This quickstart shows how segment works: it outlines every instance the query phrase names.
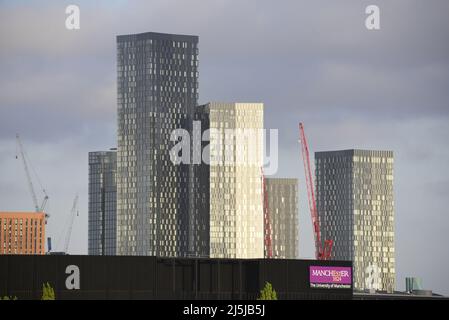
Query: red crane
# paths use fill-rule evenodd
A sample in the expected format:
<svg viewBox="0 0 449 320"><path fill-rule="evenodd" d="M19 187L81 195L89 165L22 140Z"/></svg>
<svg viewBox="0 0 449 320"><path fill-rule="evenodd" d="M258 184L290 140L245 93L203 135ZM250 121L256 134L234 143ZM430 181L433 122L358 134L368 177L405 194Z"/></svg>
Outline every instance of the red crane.
<svg viewBox="0 0 449 320"><path fill-rule="evenodd" d="M263 167L261 167L262 187L263 204L264 226L264 243L266 251L266 257L268 258L272 258L272 251L271 230L271 225L269 212L268 201L266 186L265 175L264 177Z"/></svg>
<svg viewBox="0 0 449 320"><path fill-rule="evenodd" d="M316 203L314 187L312 176L312 172L310 164L309 149L307 141L304 130L304 127L302 123L299 123L300 138L300 142L302 147L302 154L305 172L305 175L307 187L308 201L311 214L313 229L314 233L315 247L315 251L316 259L321 260L329 260L331 255L333 240L325 240L323 245L321 240L320 229L320 225Z"/></svg>

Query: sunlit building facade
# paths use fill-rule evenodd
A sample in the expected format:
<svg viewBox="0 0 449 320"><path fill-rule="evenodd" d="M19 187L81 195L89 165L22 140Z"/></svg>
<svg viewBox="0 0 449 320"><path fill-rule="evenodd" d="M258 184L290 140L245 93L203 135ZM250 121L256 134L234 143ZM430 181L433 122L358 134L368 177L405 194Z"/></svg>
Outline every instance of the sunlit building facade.
<svg viewBox="0 0 449 320"><path fill-rule="evenodd" d="M277 259L297 259L299 255L298 247L299 243L299 222L298 199L298 180L291 178L265 178L268 206L269 228L265 228L264 232L270 232L271 246L271 257ZM268 257L269 248L265 248L265 257Z"/></svg>
<svg viewBox="0 0 449 320"><path fill-rule="evenodd" d="M40 255L45 254L45 213L41 212L0 212L0 255L17 254L25 254Z"/></svg>
<svg viewBox="0 0 449 320"><path fill-rule="evenodd" d="M209 168L209 249L211 258L264 258L263 233L263 220L261 168L263 161L263 103L225 103L213 102L198 108L197 113L205 113L209 128L203 126L203 130L210 129L209 139L210 143L208 151L210 164ZM199 168L198 170L208 170Z"/></svg>

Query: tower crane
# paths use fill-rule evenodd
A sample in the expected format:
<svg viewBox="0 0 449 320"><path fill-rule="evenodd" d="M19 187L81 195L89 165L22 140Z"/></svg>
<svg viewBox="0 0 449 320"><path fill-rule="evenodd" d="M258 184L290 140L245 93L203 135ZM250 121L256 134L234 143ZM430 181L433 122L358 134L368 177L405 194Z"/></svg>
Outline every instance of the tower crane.
<svg viewBox="0 0 449 320"><path fill-rule="evenodd" d="M39 205L38 198L36 194L28 165L26 153L22 144L19 134L16 134L16 139L18 152L16 154L16 160L20 156L22 160L24 168L28 183L28 185L32 198L34 206L36 212L44 212L47 202L49 198L46 192L45 188L43 188L38 176L34 170L34 172L40 186L44 195L41 205ZM49 215L45 212L46 223Z"/></svg>
<svg viewBox="0 0 449 320"><path fill-rule="evenodd" d="M311 215L314 235L315 245L315 251L316 259L321 260L329 260L330 258L333 244L333 240L327 239L322 243L320 231L320 223L318 214L317 210L315 194L311 168L310 164L309 149L307 141L304 130L304 127L302 123L299 123L300 141L302 148L302 156L304 165L305 173L305 177L307 186L308 202Z"/></svg>
<svg viewBox="0 0 449 320"><path fill-rule="evenodd" d="M73 225L75 216L76 213L77 217L79 214L77 209L78 201L79 198L77 194L74 199L73 203L69 218L68 225L67 233L65 238L63 252L67 254L70 242Z"/></svg>

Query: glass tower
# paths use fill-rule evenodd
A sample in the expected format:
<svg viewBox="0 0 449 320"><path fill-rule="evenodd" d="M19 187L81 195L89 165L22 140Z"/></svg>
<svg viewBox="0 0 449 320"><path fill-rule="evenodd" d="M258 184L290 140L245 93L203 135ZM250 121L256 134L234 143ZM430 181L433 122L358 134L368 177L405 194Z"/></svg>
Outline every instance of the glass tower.
<svg viewBox="0 0 449 320"><path fill-rule="evenodd" d="M200 239L208 239L210 258L264 258L263 231L263 213L261 169L263 161L263 103L225 103L213 102L197 108L195 119L202 121L202 129L210 131L208 135L209 153L202 156L209 160L210 165L202 165L195 167L194 179L200 182L202 192L193 197L196 209L192 217L196 223L197 228L202 228L197 233ZM209 199L200 196L208 193Z"/></svg>
<svg viewBox="0 0 449 320"><path fill-rule="evenodd" d="M170 135L174 129L184 128L190 130L193 112L198 100L198 37L181 35L150 33L117 36L117 65L118 139L117 164L117 255L185 256L188 250L189 170L188 165L176 165L171 162L169 152L174 143L170 141Z"/></svg>
<svg viewBox="0 0 449 320"><path fill-rule="evenodd" d="M89 152L89 170L88 229L88 255L116 255L116 157L117 155L115 151L99 151L97 152Z"/></svg>
<svg viewBox="0 0 449 320"><path fill-rule="evenodd" d="M371 289L392 292L395 286L394 211L393 181L393 151L344 150L346 151L315 152L317 203L322 239L333 239L332 260L352 260L354 264L354 289L359 290Z"/></svg>
<svg viewBox="0 0 449 320"><path fill-rule="evenodd" d="M283 259L298 259L298 229L299 225L298 204L298 180L290 178L266 178L266 187L268 203L271 234L270 233L271 240L272 258ZM265 248L265 257L267 257L267 248ZM267 232L266 228L263 232Z"/></svg>

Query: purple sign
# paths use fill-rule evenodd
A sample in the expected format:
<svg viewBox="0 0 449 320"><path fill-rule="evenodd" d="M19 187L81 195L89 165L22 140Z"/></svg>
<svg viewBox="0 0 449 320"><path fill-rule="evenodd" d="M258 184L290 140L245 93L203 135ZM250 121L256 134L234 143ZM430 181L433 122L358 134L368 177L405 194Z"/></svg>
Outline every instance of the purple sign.
<svg viewBox="0 0 449 320"><path fill-rule="evenodd" d="M344 267L322 266L310 266L309 268L310 274L309 278L311 287L318 288L350 288L352 281L352 267Z"/></svg>

